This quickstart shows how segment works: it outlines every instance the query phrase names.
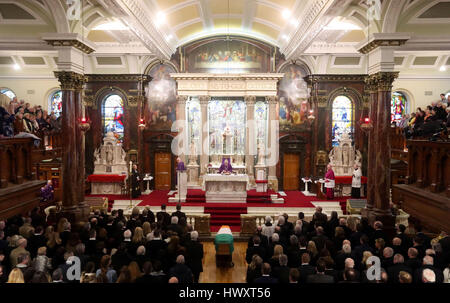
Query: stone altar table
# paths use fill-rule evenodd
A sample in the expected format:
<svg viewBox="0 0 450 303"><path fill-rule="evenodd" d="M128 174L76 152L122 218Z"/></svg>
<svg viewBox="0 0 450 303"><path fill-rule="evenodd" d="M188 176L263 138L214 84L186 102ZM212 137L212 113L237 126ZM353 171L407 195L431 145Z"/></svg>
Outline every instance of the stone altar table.
<svg viewBox="0 0 450 303"><path fill-rule="evenodd" d="M239 203L246 203L247 193L248 188L249 184L249 179L248 175L244 174L229 175L213 174L206 174L203 178L203 184L202 188L205 192L206 202Z"/></svg>

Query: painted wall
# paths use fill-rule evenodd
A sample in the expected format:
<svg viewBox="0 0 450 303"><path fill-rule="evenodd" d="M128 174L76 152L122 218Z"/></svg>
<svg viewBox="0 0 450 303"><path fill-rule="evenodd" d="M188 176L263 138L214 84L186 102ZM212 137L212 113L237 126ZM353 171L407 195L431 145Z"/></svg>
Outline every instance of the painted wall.
<svg viewBox="0 0 450 303"><path fill-rule="evenodd" d="M48 107L48 103L49 95L55 90L59 88L59 82L55 79L47 78L49 79L8 79L0 78L0 87L3 88L5 87L8 88L14 92L19 100L23 99L33 105L40 105L47 109Z"/></svg>

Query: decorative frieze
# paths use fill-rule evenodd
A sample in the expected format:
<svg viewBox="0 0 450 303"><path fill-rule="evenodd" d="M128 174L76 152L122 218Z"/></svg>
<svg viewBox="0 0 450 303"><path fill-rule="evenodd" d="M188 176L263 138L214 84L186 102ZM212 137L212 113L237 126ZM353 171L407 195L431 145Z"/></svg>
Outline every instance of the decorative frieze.
<svg viewBox="0 0 450 303"><path fill-rule="evenodd" d="M68 47L73 47L83 52L84 53L89 54L95 51L94 49L81 41L76 39L46 39L44 38L47 43L48 44L55 47L67 46Z"/></svg>

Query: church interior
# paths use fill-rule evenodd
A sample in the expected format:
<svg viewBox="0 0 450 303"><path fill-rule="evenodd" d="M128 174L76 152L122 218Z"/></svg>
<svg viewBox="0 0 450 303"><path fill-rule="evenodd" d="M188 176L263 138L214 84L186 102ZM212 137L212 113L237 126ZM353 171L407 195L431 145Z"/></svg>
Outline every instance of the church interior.
<svg viewBox="0 0 450 303"><path fill-rule="evenodd" d="M0 258L0 283L72 282L66 266L70 257L81 261L81 283L338 283L450 283L450 1L441 0L0 0ZM382 274L374 282L366 277L371 255L381 259Z"/></svg>

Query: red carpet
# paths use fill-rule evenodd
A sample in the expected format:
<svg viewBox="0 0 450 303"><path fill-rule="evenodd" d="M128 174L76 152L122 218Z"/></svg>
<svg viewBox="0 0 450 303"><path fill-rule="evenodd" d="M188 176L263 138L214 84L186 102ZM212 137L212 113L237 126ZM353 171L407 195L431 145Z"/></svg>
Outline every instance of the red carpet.
<svg viewBox="0 0 450 303"><path fill-rule="evenodd" d="M254 190L248 191L247 203L228 203L225 201L222 203L210 203L206 204L205 199L205 192L198 189L189 189L187 195L187 200L182 206L203 206L205 213L211 214L211 219L210 224L212 233L216 231L223 225L229 225L233 232L238 232L240 229L240 214L247 214L247 207L275 207L279 208L292 207L315 207L311 202L320 201L327 201L313 196L308 197L304 195L299 191L286 191L286 196L282 197L286 203L280 204L276 204L270 203L270 194L276 194L272 191L267 193L259 193ZM165 190L153 190L150 195L142 195L134 200L143 200L137 206L159 206L163 204L174 207L176 203L168 203L168 195L169 191ZM107 197L109 204L108 210L110 211L115 200L128 200L129 196L113 195L89 195L92 196L98 196ZM344 213L346 212L346 200L350 197L341 197L330 201L339 202Z"/></svg>

